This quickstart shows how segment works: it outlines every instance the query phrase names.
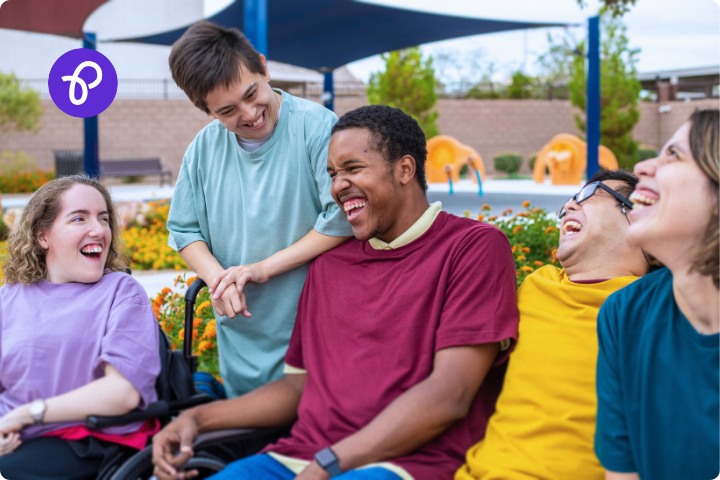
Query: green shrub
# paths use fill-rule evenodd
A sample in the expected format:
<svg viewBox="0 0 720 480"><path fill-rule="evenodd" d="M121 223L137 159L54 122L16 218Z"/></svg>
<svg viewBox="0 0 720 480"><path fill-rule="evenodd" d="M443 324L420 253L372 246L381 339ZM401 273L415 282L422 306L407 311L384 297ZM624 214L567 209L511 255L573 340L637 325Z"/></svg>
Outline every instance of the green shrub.
<svg viewBox="0 0 720 480"><path fill-rule="evenodd" d="M514 152L508 152L499 154L494 157L494 163L496 171L504 172L510 175L517 174L522 164L522 155Z"/></svg>
<svg viewBox="0 0 720 480"><path fill-rule="evenodd" d="M651 148L639 148L637 151L638 162L657 157L658 153L657 151Z"/></svg>
<svg viewBox="0 0 720 480"><path fill-rule="evenodd" d="M537 154L535 153L536 154L531 154L528 159L528 165L531 172L535 170L534 169L535 162L537 158Z"/></svg>

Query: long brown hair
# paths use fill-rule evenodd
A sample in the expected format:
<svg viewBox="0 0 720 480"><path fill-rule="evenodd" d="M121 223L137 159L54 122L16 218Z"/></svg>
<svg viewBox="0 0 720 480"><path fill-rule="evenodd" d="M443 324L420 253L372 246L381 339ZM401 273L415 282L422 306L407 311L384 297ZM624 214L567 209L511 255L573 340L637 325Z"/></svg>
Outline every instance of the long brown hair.
<svg viewBox="0 0 720 480"><path fill-rule="evenodd" d="M46 184L36 191L23 211L18 223L10 233L7 243L7 250L3 267L4 283L8 284L21 283L29 285L45 277L47 273L46 253L37 240L39 232L50 229L62 208L62 195L75 185L87 185L93 187L102 195L107 207L111 232L111 239L105 268L114 271L123 271L128 264L127 258L122 252L118 215L108 191L105 186L98 181L83 175L76 175L57 179Z"/></svg>
<svg viewBox="0 0 720 480"><path fill-rule="evenodd" d="M719 159L720 139L720 109L707 109L705 110L696 110L689 119L690 125L689 141L692 154L696 162L711 182L711 192L714 210L712 214L702 243L704 248L696 258L691 269L703 275L711 275L716 288L720 288L719 276L720 264L720 227L718 210L720 205L719 198L719 177L720 163Z"/></svg>

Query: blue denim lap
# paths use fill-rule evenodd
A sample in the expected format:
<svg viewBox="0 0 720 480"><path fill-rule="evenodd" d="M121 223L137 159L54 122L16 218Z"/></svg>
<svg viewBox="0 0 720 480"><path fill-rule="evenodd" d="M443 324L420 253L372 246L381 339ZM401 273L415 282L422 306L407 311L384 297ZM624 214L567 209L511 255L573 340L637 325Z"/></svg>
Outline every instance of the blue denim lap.
<svg viewBox="0 0 720 480"><path fill-rule="evenodd" d="M296 476L293 472L267 454L259 454L229 464L224 470L209 478L209 480L234 480L240 478L252 478L255 480L293 480ZM400 480L400 477L394 473L381 467L374 467L349 471L335 478L346 480Z"/></svg>

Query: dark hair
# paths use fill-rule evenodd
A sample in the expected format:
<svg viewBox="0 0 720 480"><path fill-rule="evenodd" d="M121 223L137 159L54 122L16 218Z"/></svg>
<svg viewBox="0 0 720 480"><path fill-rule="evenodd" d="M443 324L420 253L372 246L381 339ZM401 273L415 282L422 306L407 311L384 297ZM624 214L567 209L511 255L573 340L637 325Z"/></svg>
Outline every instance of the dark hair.
<svg viewBox="0 0 720 480"><path fill-rule="evenodd" d="M47 276L46 252L39 244L37 236L41 231L50 229L62 208L62 195L76 185L86 185L95 188L102 196L107 207L111 236L111 241L105 267L112 271L124 271L129 262L123 251L123 244L118 214L107 188L97 180L83 175L74 175L53 180L39 188L32 196L23 211L19 221L8 237L5 262L2 268L4 275L4 283L8 284L21 283L29 285Z"/></svg>
<svg viewBox="0 0 720 480"><path fill-rule="evenodd" d="M704 275L711 275L716 288L720 288L720 226L718 210L719 206L719 175L720 165L719 156L720 142L719 138L720 120L720 109L695 110L689 120L690 124L689 141L692 155L700 168L710 181L714 210L710 218L706 232L702 242L702 250L692 265L692 270Z"/></svg>
<svg viewBox="0 0 720 480"><path fill-rule="evenodd" d="M416 170L415 175L424 193L427 189L425 166L427 155L427 145L424 133L417 121L400 109L382 105L371 105L361 107L344 114L333 127L332 134L341 131L354 128L369 130L375 150L381 153L384 159L391 165L395 164L401 158L406 155L412 156L416 163Z"/></svg>
<svg viewBox="0 0 720 480"><path fill-rule="evenodd" d="M169 64L173 79L197 107L206 113L210 113L205 100L209 93L221 85L227 88L234 83L240 81L240 66L252 73L265 74L265 68L258 53L243 34L235 28L227 29L205 20L192 26L173 44L169 59Z"/></svg>
<svg viewBox="0 0 720 480"><path fill-rule="evenodd" d="M601 169L594 174L586 183L590 183L600 181L604 182L607 181L621 181L626 185L622 185L615 189L619 194L627 198L628 198L639 181L637 177L632 173L622 169L612 170Z"/></svg>

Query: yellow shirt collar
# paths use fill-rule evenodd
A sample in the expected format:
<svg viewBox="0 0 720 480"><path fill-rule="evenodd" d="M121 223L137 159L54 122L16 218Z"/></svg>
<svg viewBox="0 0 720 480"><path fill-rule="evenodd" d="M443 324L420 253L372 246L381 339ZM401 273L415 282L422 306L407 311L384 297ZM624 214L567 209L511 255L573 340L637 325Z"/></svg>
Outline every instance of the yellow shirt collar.
<svg viewBox="0 0 720 480"><path fill-rule="evenodd" d="M410 228L390 243L387 243L377 238L370 238L369 243L375 250L387 250L396 249L406 245L417 239L429 229L442 209L442 203L439 201L430 205L428 209L423 214Z"/></svg>

